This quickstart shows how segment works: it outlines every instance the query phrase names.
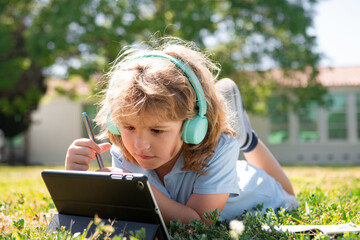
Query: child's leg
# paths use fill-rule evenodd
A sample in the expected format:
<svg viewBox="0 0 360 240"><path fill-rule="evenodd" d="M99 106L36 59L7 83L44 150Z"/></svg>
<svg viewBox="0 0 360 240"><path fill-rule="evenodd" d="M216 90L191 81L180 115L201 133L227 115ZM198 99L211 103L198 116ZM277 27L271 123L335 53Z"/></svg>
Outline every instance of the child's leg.
<svg viewBox="0 0 360 240"><path fill-rule="evenodd" d="M237 137L236 137L240 144L240 149L242 150L247 161L253 165L262 169L278 181L287 192L294 195L294 192L291 183L278 162L269 150L257 136L255 132L252 128L245 109L243 105L238 87L231 79L225 78L227 79L222 79L215 84L216 90L223 95L231 112L231 119L233 126L237 133Z"/></svg>
<svg viewBox="0 0 360 240"><path fill-rule="evenodd" d="M240 144L240 149L247 149L252 140L253 134L251 126L241 99L241 96L237 86L234 81L228 78L224 78L216 82L215 87L218 93L219 93L224 97L226 105L229 111L227 113L230 119L231 125L236 132L237 133L236 138Z"/></svg>

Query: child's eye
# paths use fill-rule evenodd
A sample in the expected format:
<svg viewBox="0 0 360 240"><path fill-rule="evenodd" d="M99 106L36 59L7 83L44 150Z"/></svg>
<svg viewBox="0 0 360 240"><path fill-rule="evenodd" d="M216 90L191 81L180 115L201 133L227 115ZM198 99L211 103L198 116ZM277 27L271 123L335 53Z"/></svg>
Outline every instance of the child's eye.
<svg viewBox="0 0 360 240"><path fill-rule="evenodd" d="M156 134L159 134L163 132L163 130L153 129L151 129L152 132Z"/></svg>
<svg viewBox="0 0 360 240"><path fill-rule="evenodd" d="M135 128L131 126L124 126L124 129L131 131L136 129Z"/></svg>

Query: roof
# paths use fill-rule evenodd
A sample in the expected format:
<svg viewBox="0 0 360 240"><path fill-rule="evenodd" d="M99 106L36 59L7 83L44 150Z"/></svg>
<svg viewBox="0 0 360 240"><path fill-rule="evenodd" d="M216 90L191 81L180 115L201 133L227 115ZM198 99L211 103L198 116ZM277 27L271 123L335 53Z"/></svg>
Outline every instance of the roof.
<svg viewBox="0 0 360 240"><path fill-rule="evenodd" d="M357 67L347 67L325 68L319 68L319 72L318 79L323 86L331 87L332 86L360 86L360 66L355 66Z"/></svg>
<svg viewBox="0 0 360 240"><path fill-rule="evenodd" d="M328 67L318 68L319 72L317 78L317 82L321 83L323 86L328 87L343 86L341 87L350 86L360 86L360 66L356 66L352 67L336 67L332 68ZM280 69L274 69L266 73L267 79L272 79L284 86L296 87L300 86L306 88L308 80L307 74L303 72L291 72L291 76L287 74L287 75Z"/></svg>
<svg viewBox="0 0 360 240"><path fill-rule="evenodd" d="M319 68L318 67L319 73L316 80L326 87L338 87L336 86L347 87L360 86L360 66L353 66L351 67L337 67L331 68L327 67ZM300 72L292 72L291 77L287 75L280 69L274 69L263 73L266 75L259 76L254 72L246 72L247 75L251 76L254 82L261 81L265 79L271 79L275 81L284 86L296 87L300 86L306 88L308 79L307 74ZM89 84L79 77L75 77L71 80L57 79L48 79L47 83L48 87L48 94L54 93L57 89L61 89L68 92L72 91L77 94L84 95L88 94L91 92ZM97 74L93 76L93 80L97 82L101 80L101 74Z"/></svg>

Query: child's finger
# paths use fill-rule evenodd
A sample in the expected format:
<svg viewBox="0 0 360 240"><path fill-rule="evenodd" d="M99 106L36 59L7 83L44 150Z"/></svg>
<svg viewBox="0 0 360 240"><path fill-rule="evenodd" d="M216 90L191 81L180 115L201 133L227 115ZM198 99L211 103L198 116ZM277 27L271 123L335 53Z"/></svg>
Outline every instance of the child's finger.
<svg viewBox="0 0 360 240"><path fill-rule="evenodd" d="M80 165L89 165L94 158L95 160L95 154L91 155L74 155L73 160L72 162Z"/></svg>
<svg viewBox="0 0 360 240"><path fill-rule="evenodd" d="M72 162L70 163L66 166L67 168L65 169L71 170L86 171L89 169L89 165L85 165Z"/></svg>
<svg viewBox="0 0 360 240"><path fill-rule="evenodd" d="M104 143L97 145L100 147L101 151L101 153L108 151L111 147L111 144L109 143Z"/></svg>
<svg viewBox="0 0 360 240"><path fill-rule="evenodd" d="M95 157L95 152L91 149L87 147L83 147L73 146L69 148L69 149L66 156L65 166L67 170L87 170L91 162Z"/></svg>
<svg viewBox="0 0 360 240"><path fill-rule="evenodd" d="M76 146L87 147L100 154L101 154L102 151L100 147L95 142L90 139L88 139L82 138L84 139L79 139L73 142L75 143L72 143Z"/></svg>
<svg viewBox="0 0 360 240"><path fill-rule="evenodd" d="M74 146L70 148L69 148L68 152L70 156L85 156L91 159L94 159L95 157L95 150L89 147L85 146Z"/></svg>

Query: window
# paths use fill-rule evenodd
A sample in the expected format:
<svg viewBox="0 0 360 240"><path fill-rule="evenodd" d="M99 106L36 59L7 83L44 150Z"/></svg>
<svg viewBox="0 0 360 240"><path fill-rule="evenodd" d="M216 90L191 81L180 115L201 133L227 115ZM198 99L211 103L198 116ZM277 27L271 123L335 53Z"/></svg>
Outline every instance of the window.
<svg viewBox="0 0 360 240"><path fill-rule="evenodd" d="M298 138L300 142L314 142L318 141L319 137L319 134L317 129L318 117L318 107L316 102L311 102L304 108L298 110L299 129Z"/></svg>
<svg viewBox="0 0 360 240"><path fill-rule="evenodd" d="M360 94L357 94L356 98L357 114L357 131L358 139L360 139Z"/></svg>
<svg viewBox="0 0 360 240"><path fill-rule="evenodd" d="M285 101L279 98L274 98L269 101L269 107L270 129L270 133L268 137L268 142L271 144L277 144L287 142L289 139L289 133L288 122L289 122L287 110L283 103L285 102Z"/></svg>
<svg viewBox="0 0 360 240"><path fill-rule="evenodd" d="M334 95L330 96L331 102L332 103L329 109L328 116L328 136L330 140L343 140L347 139L347 117L346 113L347 103L346 105L347 100L346 95L342 95L338 94L339 95Z"/></svg>

